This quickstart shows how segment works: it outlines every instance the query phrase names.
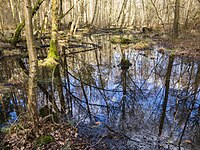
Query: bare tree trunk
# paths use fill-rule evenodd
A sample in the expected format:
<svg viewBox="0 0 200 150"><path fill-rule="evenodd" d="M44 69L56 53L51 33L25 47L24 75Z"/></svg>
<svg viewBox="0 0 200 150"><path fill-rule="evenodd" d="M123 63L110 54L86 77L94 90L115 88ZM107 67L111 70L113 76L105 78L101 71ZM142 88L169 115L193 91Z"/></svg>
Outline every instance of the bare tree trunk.
<svg viewBox="0 0 200 150"><path fill-rule="evenodd" d="M34 122L34 126L37 127L38 118L37 105L37 73L38 65L37 56L35 48L35 45L33 37L32 17L31 10L31 0L26 0L24 1L25 7L24 5L25 19L26 19L25 24L26 39L27 43L29 59L29 72L28 89L28 110L33 122Z"/></svg>
<svg viewBox="0 0 200 150"><path fill-rule="evenodd" d="M188 24L190 12L191 10L190 9L192 5L193 1L191 0L189 0L189 3L187 9L186 7L187 11L185 18L186 16L184 24L184 30L186 31L188 27Z"/></svg>
<svg viewBox="0 0 200 150"><path fill-rule="evenodd" d="M126 80L126 76L128 68L127 68L129 64L128 65L128 60L126 60L124 51L122 54L121 66L122 72L121 77L122 75L121 79L122 77L122 87L123 91L122 104L122 119L124 120L126 119L125 110L125 106L127 91L126 89L127 85Z"/></svg>
<svg viewBox="0 0 200 150"><path fill-rule="evenodd" d="M117 19L117 24L118 24L121 17L124 13L127 3L128 0L124 0L122 6L121 10L120 11L119 15Z"/></svg>
<svg viewBox="0 0 200 150"><path fill-rule="evenodd" d="M6 111L4 103L3 97L0 93L0 102L2 106L3 118L3 119L5 122L7 117L6 116Z"/></svg>
<svg viewBox="0 0 200 150"><path fill-rule="evenodd" d="M158 18L161 22L164 32L166 33L165 25L163 21L162 17L160 17L159 12L154 1L152 0L150 0L155 10L156 14Z"/></svg>
<svg viewBox="0 0 200 150"><path fill-rule="evenodd" d="M142 20L140 25L144 25L146 13L145 12L145 7L144 0L142 0L141 4L142 2L142 17L141 18Z"/></svg>
<svg viewBox="0 0 200 150"><path fill-rule="evenodd" d="M63 15L63 11L62 6L63 6L63 2L62 1L64 0L59 0L59 12L58 13L59 17ZM58 30L62 29L61 28L61 20L59 18L58 23Z"/></svg>
<svg viewBox="0 0 200 150"><path fill-rule="evenodd" d="M63 114L67 113L65 112L66 110L64 109L66 109L65 105L65 101L63 93L63 88L62 81L60 73L60 67L58 64L55 69L55 75L54 73L55 78L55 82L59 97L61 106L61 113L65 113Z"/></svg>
<svg viewBox="0 0 200 150"><path fill-rule="evenodd" d="M179 12L180 4L180 0L176 0L175 3L174 19L173 25L173 29L172 34L173 38L177 38L179 33Z"/></svg>
<svg viewBox="0 0 200 150"><path fill-rule="evenodd" d="M3 14L1 8L0 10L0 27L3 35L4 33L4 26L3 23L4 25L4 20L2 14Z"/></svg>
<svg viewBox="0 0 200 150"><path fill-rule="evenodd" d="M94 23L94 21L97 16L96 17L97 13L98 1L98 0L95 1L95 6L94 13L91 23L92 26Z"/></svg>
<svg viewBox="0 0 200 150"><path fill-rule="evenodd" d="M71 93L70 81L69 76L68 65L68 61L66 56L65 55L65 49L64 52L64 62L63 66L64 70L66 69L66 72L65 70L64 73L64 77L68 78L67 79L67 84L65 84L66 91L66 95L68 107L68 113L70 116L71 118L73 115L72 101L72 97L70 93Z"/></svg>
<svg viewBox="0 0 200 150"><path fill-rule="evenodd" d="M169 56L169 60L167 70L166 76L165 87L165 92L164 101L162 107L162 112L160 120L159 130L159 134L157 135L161 136L162 132L165 119L167 106L168 98L169 90L170 82L170 78L173 64L174 58L174 56Z"/></svg>
<svg viewBox="0 0 200 150"><path fill-rule="evenodd" d="M12 16L15 23L16 23L16 17L14 4L13 0L10 0L10 5L12 13Z"/></svg>

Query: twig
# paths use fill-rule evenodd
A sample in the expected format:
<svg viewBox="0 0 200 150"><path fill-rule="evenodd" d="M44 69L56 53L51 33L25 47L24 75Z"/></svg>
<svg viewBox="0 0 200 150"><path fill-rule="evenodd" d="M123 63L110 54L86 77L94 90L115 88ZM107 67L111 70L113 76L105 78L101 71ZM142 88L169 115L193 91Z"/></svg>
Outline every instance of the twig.
<svg viewBox="0 0 200 150"><path fill-rule="evenodd" d="M104 137L106 137L106 134L103 134L105 135L101 135L103 136L94 144L86 147L84 150L88 150L86 149L93 147L97 145L101 142Z"/></svg>
<svg viewBox="0 0 200 150"><path fill-rule="evenodd" d="M118 132L114 130L110 127L104 123L101 123L107 128L109 128L107 129L116 134L118 134L125 137L126 138L134 142L138 142L138 141L131 138L125 134L121 132Z"/></svg>
<svg viewBox="0 0 200 150"><path fill-rule="evenodd" d="M73 9L75 5L72 5L74 6L70 6L72 7L65 13L59 17L59 21L60 21ZM80 1L81 0L77 0L77 2L76 3Z"/></svg>

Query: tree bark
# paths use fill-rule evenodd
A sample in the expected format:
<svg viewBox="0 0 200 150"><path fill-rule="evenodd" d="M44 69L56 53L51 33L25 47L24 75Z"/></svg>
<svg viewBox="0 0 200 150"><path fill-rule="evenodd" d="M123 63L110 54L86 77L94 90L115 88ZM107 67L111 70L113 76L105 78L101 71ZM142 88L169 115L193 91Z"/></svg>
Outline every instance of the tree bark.
<svg viewBox="0 0 200 150"><path fill-rule="evenodd" d="M124 0L122 6L121 10L120 11L119 15L117 19L117 24L118 24L121 17L125 10L127 3L128 0Z"/></svg>
<svg viewBox="0 0 200 150"><path fill-rule="evenodd" d="M177 38L179 33L179 12L180 4L180 0L176 0L175 3L174 19L173 26L173 33L172 34L173 38Z"/></svg>
<svg viewBox="0 0 200 150"><path fill-rule="evenodd" d="M51 15L52 21L52 28L51 35L50 48L48 54L48 58L53 59L56 61L59 59L58 48L58 40L57 36L58 28L58 0L52 0L52 17ZM65 113L65 108L66 110L64 96L63 97L62 81L60 73L60 70L58 64L59 63L55 64L55 74L54 74L56 78L56 85L60 100L61 108L61 112L64 113Z"/></svg>
<svg viewBox="0 0 200 150"><path fill-rule="evenodd" d="M37 57L34 40L33 37L32 17L31 10L31 0L25 0L24 2L25 6L24 4L25 20L26 18L25 25L26 39L27 43L29 59L29 71L28 90L28 110L33 122L35 127L37 126L38 119L37 104L37 74L38 64Z"/></svg>
<svg viewBox="0 0 200 150"><path fill-rule="evenodd" d="M94 13L91 23L91 27L94 23L95 19L97 16L96 17L97 13L98 1L98 0L95 1L95 6Z"/></svg>

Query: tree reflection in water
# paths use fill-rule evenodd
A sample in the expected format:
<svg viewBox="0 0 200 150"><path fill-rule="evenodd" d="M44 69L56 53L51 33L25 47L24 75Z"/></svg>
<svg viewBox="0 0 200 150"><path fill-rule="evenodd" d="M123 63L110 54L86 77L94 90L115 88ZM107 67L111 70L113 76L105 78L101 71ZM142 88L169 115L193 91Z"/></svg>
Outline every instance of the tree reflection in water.
<svg viewBox="0 0 200 150"><path fill-rule="evenodd" d="M109 42L110 36L96 36L85 39L87 43L101 43L101 47L93 47L89 44L84 44L84 49L80 47L74 48L66 49L61 61L62 76L64 88L64 93L70 116L76 120L81 120L87 122L100 121L116 127L122 127L125 133L130 133L145 128L160 135L163 135L180 142L184 139L190 139L198 143L200 138L199 132L200 118L199 74L200 70L199 63L167 55L157 52L156 48L153 50L137 51L133 49L133 45L128 45L112 44ZM17 59L2 61L0 70L1 74L0 79L2 86L10 82L14 85L12 91L15 95L15 101L23 100L22 103L26 103L26 77L18 78L15 82L10 80L17 76L22 77L21 69L16 60ZM47 82L42 82L45 80L40 80L38 84L45 89L39 91L39 104L43 105L47 103L51 103L50 98L55 97L56 100L56 93L48 94L43 91L51 93L51 80ZM5 99L1 100L0 111L9 112L2 102L11 102ZM17 103L13 107L16 111L18 107L24 107ZM8 89L1 94L11 94ZM26 64L27 59L23 57L22 61ZM91 49L91 51L83 51L86 48ZM82 51L79 54L77 51ZM1 114L5 116L3 112ZM6 118L2 116L1 118Z"/></svg>

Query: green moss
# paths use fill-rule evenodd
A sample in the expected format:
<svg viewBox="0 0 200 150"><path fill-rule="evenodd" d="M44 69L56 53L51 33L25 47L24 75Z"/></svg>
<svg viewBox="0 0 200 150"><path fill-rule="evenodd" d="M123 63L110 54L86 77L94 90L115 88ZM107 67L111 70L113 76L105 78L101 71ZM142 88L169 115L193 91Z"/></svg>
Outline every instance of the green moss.
<svg viewBox="0 0 200 150"><path fill-rule="evenodd" d="M15 46L19 40L21 32L25 25L25 21L24 21L18 25L15 32L14 36L11 43Z"/></svg>
<svg viewBox="0 0 200 150"><path fill-rule="evenodd" d="M38 145L40 147L44 145L48 144L54 141L54 138L50 135L43 135L39 137L38 137L35 142L35 144L38 148Z"/></svg>
<svg viewBox="0 0 200 150"><path fill-rule="evenodd" d="M54 69L52 68L54 68L59 64L56 60L56 59L52 57L47 57L49 58L44 59L44 61L39 61L38 64L39 67L46 67Z"/></svg>
<svg viewBox="0 0 200 150"><path fill-rule="evenodd" d="M5 126L7 127L2 127L0 131L1 132L6 134L9 133L10 129L10 126Z"/></svg>
<svg viewBox="0 0 200 150"><path fill-rule="evenodd" d="M52 58L57 59L59 58L57 47L57 41L53 40L51 40L50 43L50 47L48 55L48 58Z"/></svg>
<svg viewBox="0 0 200 150"><path fill-rule="evenodd" d="M121 40L121 44L128 44L132 42L130 39L126 38L122 38Z"/></svg>
<svg viewBox="0 0 200 150"><path fill-rule="evenodd" d="M127 44L132 43L132 40L131 39L120 36L115 36L111 38L111 43L116 43Z"/></svg>
<svg viewBox="0 0 200 150"><path fill-rule="evenodd" d="M175 55L175 50L172 50L170 54L171 57L174 57Z"/></svg>
<svg viewBox="0 0 200 150"><path fill-rule="evenodd" d="M111 39L111 43L120 43L121 39L121 37L119 36L113 36Z"/></svg>

